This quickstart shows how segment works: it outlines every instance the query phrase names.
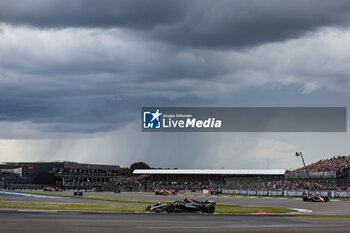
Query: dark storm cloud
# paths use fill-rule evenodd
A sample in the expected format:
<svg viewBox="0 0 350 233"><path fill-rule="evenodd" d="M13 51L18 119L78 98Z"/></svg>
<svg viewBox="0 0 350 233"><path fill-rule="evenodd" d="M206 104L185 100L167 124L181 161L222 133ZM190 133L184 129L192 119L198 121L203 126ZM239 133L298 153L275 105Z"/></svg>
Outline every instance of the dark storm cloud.
<svg viewBox="0 0 350 233"><path fill-rule="evenodd" d="M343 80L340 86L335 84L337 80L319 76L321 68L322 73L333 74L337 71L337 76L346 77L350 72L345 64L349 64L348 52L350 32L335 36L324 32L284 43L271 44L245 51L225 51L185 48L156 41L147 41L121 29L72 28L50 30L39 28L6 25L0 25L3 32L0 38L0 122L32 122L43 132L68 132L90 133L116 129L132 122L138 125L141 107L148 106L226 106L253 106L260 105L278 103L283 106L283 102L293 100L294 104L301 92L310 93L320 88L348 88L350 83ZM275 96L285 96L286 86L292 87L294 95L279 99ZM271 88L272 84L282 89L279 93ZM319 103L316 99L308 106ZM324 44L332 47L331 53ZM322 65L318 62L322 56ZM257 92L258 87L264 92Z"/></svg>
<svg viewBox="0 0 350 233"><path fill-rule="evenodd" d="M240 0L233 1L229 0L211 1L170 1L154 0L136 1L132 0L122 1L107 0L103 1L97 0L62 0L58 1L38 0L6 0L0 2L0 20L7 23L32 25L36 27L121 27L137 31L142 36L181 45L209 48L215 47L224 48L233 48L253 46L269 42L279 41L298 37L321 27L336 25L342 26L348 24L350 16L350 2L346 0L341 1L297 0L299 1L273 0L264 1L256 0L252 1Z"/></svg>
<svg viewBox="0 0 350 233"><path fill-rule="evenodd" d="M159 24L171 24L180 20L184 17L185 10L182 1L145 0L141 1L135 0L129 0L125 1L121 0L57 0L6 0L0 2L0 20L6 22L17 24L27 24L39 27L110 27L119 26L146 29Z"/></svg>
<svg viewBox="0 0 350 233"><path fill-rule="evenodd" d="M16 87L2 86L0 89L0 122L30 122L37 125L34 127L44 132L62 132L85 133L92 133L115 130L125 125L133 122L138 126L141 107L154 105L163 106L175 105L183 103L200 104L205 99L192 96L180 97L176 99L176 103L172 99L167 96L150 96L143 93L139 96L119 96L120 88L118 90L118 85L107 85L103 88L93 87L95 83L90 83L82 87L78 86L52 89L52 88L43 89L40 84L28 86ZM86 86L90 86L89 90L86 90ZM210 99L206 102L210 105Z"/></svg>
<svg viewBox="0 0 350 233"><path fill-rule="evenodd" d="M292 95L280 100L272 94L267 95L273 84L283 91L273 93L283 96L286 86L292 86L293 94L310 93L324 87L336 90L340 87L348 89L350 82L340 77L348 77L349 71L345 64L349 64L347 51L348 32L336 39L332 35L312 33L298 41L290 40L283 43L269 44L245 50L217 50L226 47L234 48L255 45L297 37L323 26L334 25L345 25L348 20L348 3L341 1L292 1L225 1L83 1L14 0L0 2L0 122L32 122L41 131L91 133L116 129L134 121L138 126L140 109L145 106L226 106L263 105L266 98L270 104L297 99ZM337 75L332 80L319 74ZM333 46L330 51L325 45ZM262 88L263 93L256 90ZM319 64L320 56L323 63Z"/></svg>
<svg viewBox="0 0 350 233"><path fill-rule="evenodd" d="M220 1L216 2L208 1L204 2L200 1L197 7L192 9L191 14L185 19L177 24L166 27L162 26L155 28L152 34L157 38L177 44L183 44L191 46L209 48L213 47L226 49L231 47L236 48L254 46L266 43L286 40L299 37L325 26L332 26L336 25L341 26L348 25L350 18L350 2L346 1L297 1L271 0L269 1Z"/></svg>

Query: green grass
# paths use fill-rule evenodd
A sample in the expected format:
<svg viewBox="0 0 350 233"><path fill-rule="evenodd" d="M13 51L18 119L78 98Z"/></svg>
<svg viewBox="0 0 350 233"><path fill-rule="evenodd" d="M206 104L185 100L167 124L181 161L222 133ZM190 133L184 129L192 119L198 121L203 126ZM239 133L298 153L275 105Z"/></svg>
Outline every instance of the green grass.
<svg viewBox="0 0 350 233"><path fill-rule="evenodd" d="M88 199L106 201L119 202L134 203L153 204L157 202L167 203L172 201L162 200L164 201L150 200L143 199L127 198L112 197L94 196L83 196L81 197L75 197L77 198ZM62 193L56 192L33 191L20 191L22 192L39 194L50 195L59 196L70 197L74 197L73 195L69 194ZM271 209L274 211L286 211L284 210L275 210ZM284 212L273 212L276 213L286 213ZM260 211L263 212L265 211ZM246 212L249 213L251 212Z"/></svg>
<svg viewBox="0 0 350 233"><path fill-rule="evenodd" d="M110 204L101 204L69 203L45 202L35 202L13 201L0 201L0 208L8 208L31 209L55 210L69 210L92 211L112 211L135 212L144 212L146 207L143 205L136 205L134 204L130 205L124 204L120 205Z"/></svg>
<svg viewBox="0 0 350 233"><path fill-rule="evenodd" d="M16 205L13 207L1 207L7 202L0 202L0 208L28 208L37 209L36 206L42 207L40 209L52 209L58 208L58 210L94 210L113 211L144 212L147 205L130 205L124 204L120 205L110 204L91 204L73 203L75 204L67 203L59 203L45 202L45 205L40 205L44 202L18 202L12 201L7 205ZM275 213L280 213L297 212L296 210L280 207L245 207L237 205L221 204L217 204L215 213L256 213L260 212ZM110 197L94 196L84 196L82 197L75 197L77 198L97 200L116 202L130 203L149 204L153 204L157 202L167 203L172 201L166 201L148 200L129 198ZM40 194L49 195L61 196L66 197L73 197L73 195L64 193L55 192L33 191L20 191L20 192ZM23 203L34 203L28 205Z"/></svg>
<svg viewBox="0 0 350 233"><path fill-rule="evenodd" d="M119 205L115 204L102 204L68 203L46 202L35 202L13 201L0 201L0 208L8 208L31 209L54 210L69 210L92 211L110 211L133 212L145 212L147 205L143 205L133 204L132 205L124 204ZM243 207L236 205L231 205L217 204L215 213L256 213L260 212L277 213L282 213L295 212L297 211L285 208L275 207Z"/></svg>

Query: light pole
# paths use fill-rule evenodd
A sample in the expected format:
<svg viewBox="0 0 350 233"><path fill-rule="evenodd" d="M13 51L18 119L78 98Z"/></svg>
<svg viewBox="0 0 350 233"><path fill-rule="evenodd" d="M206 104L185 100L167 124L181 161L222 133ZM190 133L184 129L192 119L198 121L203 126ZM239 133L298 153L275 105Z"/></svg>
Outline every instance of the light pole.
<svg viewBox="0 0 350 233"><path fill-rule="evenodd" d="M302 159L303 164L306 171L310 180L311 177L308 170L307 170L305 162L303 156L302 152L298 152L300 153L296 152L296 156L299 157L299 155Z"/></svg>
<svg viewBox="0 0 350 233"><path fill-rule="evenodd" d="M302 152L298 152L300 153L296 152L296 155L297 157L301 156L303 164L306 170L306 165L304 160Z"/></svg>

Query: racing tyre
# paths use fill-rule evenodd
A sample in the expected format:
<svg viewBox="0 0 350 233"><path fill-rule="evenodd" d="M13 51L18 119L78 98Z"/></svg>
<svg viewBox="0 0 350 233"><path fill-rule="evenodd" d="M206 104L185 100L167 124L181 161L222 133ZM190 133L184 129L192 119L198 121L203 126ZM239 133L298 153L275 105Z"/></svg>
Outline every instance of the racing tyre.
<svg viewBox="0 0 350 233"><path fill-rule="evenodd" d="M307 196L303 196L303 201L308 201L308 197Z"/></svg>
<svg viewBox="0 0 350 233"><path fill-rule="evenodd" d="M166 212L169 213L173 213L175 210L175 205L174 204L170 204L166 206Z"/></svg>
<svg viewBox="0 0 350 233"><path fill-rule="evenodd" d="M324 197L324 201L327 202L329 201L329 198L328 197Z"/></svg>
<svg viewBox="0 0 350 233"><path fill-rule="evenodd" d="M146 211L150 211L151 210L151 206L147 206Z"/></svg>
<svg viewBox="0 0 350 233"><path fill-rule="evenodd" d="M215 209L215 206L213 204L209 204L205 206L205 209L207 213L214 213Z"/></svg>

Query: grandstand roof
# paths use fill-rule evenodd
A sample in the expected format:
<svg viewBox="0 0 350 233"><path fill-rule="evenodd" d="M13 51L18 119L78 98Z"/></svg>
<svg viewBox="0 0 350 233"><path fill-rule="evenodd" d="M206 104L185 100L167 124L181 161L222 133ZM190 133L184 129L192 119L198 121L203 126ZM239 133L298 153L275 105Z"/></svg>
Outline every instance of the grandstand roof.
<svg viewBox="0 0 350 233"><path fill-rule="evenodd" d="M214 175L284 175L286 171L287 170L279 169L253 169L255 170L245 169L240 170L234 169L135 169L133 173L134 174L193 174Z"/></svg>

